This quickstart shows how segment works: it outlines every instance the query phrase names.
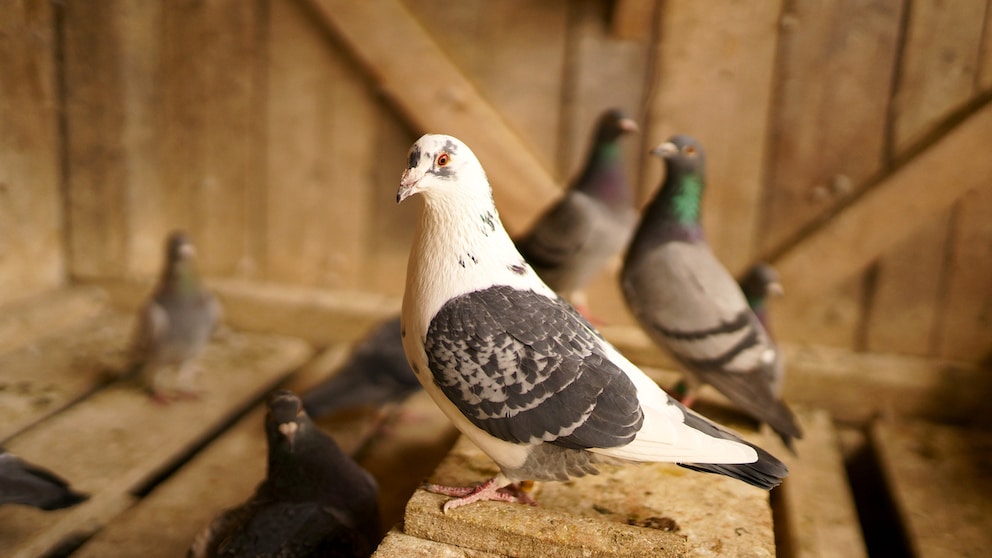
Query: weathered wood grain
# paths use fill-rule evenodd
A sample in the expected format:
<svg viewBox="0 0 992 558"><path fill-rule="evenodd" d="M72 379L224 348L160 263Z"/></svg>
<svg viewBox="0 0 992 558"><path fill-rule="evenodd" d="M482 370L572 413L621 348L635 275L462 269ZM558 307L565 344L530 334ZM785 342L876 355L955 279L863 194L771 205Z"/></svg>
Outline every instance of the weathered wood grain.
<svg viewBox="0 0 992 558"><path fill-rule="evenodd" d="M358 68L354 67L348 55L326 39L324 29L309 18L309 13L293 2L271 3L269 35L267 117L268 129L266 215L267 237L265 278L272 281L339 288L356 286L364 269L364 244L370 212L368 182L374 167L387 163L375 151L374 140L377 105ZM398 177L404 164L401 155L393 161L394 176Z"/></svg>
<svg viewBox="0 0 992 558"><path fill-rule="evenodd" d="M0 131L0 212L0 303L31 295L61 285L64 275L62 209L58 118L59 94L56 83L55 17L52 3L18 3L6 5L0 18Z"/></svg>
<svg viewBox="0 0 992 558"><path fill-rule="evenodd" d="M864 2L853 0L830 2L799 0L789 3L781 19L781 38L776 76L775 106L772 116L768 169L768 189L765 195L759 249L767 252L795 235L798 231L863 187L866 180L880 171L885 163L887 115L899 44L903 2Z"/></svg>
<svg viewBox="0 0 992 558"><path fill-rule="evenodd" d="M721 1L716 3L667 2L660 11L660 39L657 45L657 70L652 86L655 91L644 136L653 147L675 133L689 133L702 141L707 153L707 188L704 198L703 221L708 239L719 259L736 275L750 263L759 229L758 217L763 193L763 167L772 95L773 64L778 33L779 1L752 3ZM646 199L660 183L662 165L656 157L647 157L642 172L642 198Z"/></svg>
<svg viewBox="0 0 992 558"><path fill-rule="evenodd" d="M970 556L983 556L992 542L992 532L988 529L987 512L992 502L992 435L983 430L962 429L921 422L879 419L873 426L870 434L881 466L914 555L923 558Z"/></svg>
<svg viewBox="0 0 992 558"><path fill-rule="evenodd" d="M992 160L981 157L960 157L960 153L969 153L976 145L986 145L992 143L992 103L987 103L934 144L897 170L814 232L771 262L779 269L783 284L791 288L789 296L798 298L797 305L825 295L831 288L863 270L867 265L913 232L920 223L936 217L969 190L984 189L987 185L986 177L992 173Z"/></svg>
<svg viewBox="0 0 992 558"><path fill-rule="evenodd" d="M14 507L0 509L0 543L11 557L28 557L44 554L70 538L92 534L133 502L131 494L194 449L239 412L255 401L305 361L310 352L309 346L298 340L250 334L231 334L207 348L202 361L205 372L201 378L202 399L194 402L180 402L164 407L153 404L143 391L129 385L117 385L104 389L5 443L9 450L33 462L50 465L80 490L93 494L92 499L71 509L45 514ZM36 372L56 374L61 363L38 366ZM64 346L45 354L51 359L70 348ZM37 377L36 382L49 381L43 377Z"/></svg>
<svg viewBox="0 0 992 558"><path fill-rule="evenodd" d="M106 307L106 295L101 289L86 286L63 288L44 292L42 294L0 307L0 354L24 347L79 323L91 319Z"/></svg>
<svg viewBox="0 0 992 558"><path fill-rule="evenodd" d="M895 98L893 132L895 154L899 154L919 143L950 113L965 104L974 94L987 5L986 0L955 3L952 8L941 0L913 0L909 15L904 48Z"/></svg>
<svg viewBox="0 0 992 558"><path fill-rule="evenodd" d="M454 134L468 144L480 159L494 187L494 194L504 223L512 233L520 230L535 217L540 208L555 198L559 191L558 185L537 154L539 150L526 138L515 132L497 111L398 0L383 0L375 2L353 2L337 0L302 0L313 7L321 20L358 60L380 92L394 105L401 114L421 130ZM389 33L380 32L388 27Z"/></svg>
<svg viewBox="0 0 992 558"><path fill-rule="evenodd" d="M992 275L989 268L992 243L992 186L986 177L984 184L977 190L965 194L957 204L949 251L951 252L944 269L947 279L939 323L937 355L950 358L988 362L992 351ZM992 176L987 170L985 177Z"/></svg>

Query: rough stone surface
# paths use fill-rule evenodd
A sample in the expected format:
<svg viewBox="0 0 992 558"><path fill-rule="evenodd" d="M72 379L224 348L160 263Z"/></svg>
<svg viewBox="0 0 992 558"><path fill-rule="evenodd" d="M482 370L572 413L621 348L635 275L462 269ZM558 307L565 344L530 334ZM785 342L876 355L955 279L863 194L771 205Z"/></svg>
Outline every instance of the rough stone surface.
<svg viewBox="0 0 992 558"><path fill-rule="evenodd" d="M601 474L559 483L540 483L533 493L539 507L485 501L442 513L441 506L448 498L418 490L408 504L405 519L405 534L488 552L523 557L715 556L774 557L775 551L771 512L767 493L726 477L696 473L671 464L635 464L620 466L602 466ZM494 463L463 437L435 472L430 482L456 486L478 484L498 472Z"/></svg>
<svg viewBox="0 0 992 558"><path fill-rule="evenodd" d="M490 553L468 549L461 547L415 537L405 534L395 529L388 533L375 552L372 558L503 558L504 555Z"/></svg>

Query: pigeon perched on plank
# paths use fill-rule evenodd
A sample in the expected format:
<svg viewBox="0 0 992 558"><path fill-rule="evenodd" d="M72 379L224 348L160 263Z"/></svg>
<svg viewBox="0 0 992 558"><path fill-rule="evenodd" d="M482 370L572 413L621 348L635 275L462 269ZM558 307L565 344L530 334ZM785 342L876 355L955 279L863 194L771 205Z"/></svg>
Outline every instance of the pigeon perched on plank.
<svg viewBox="0 0 992 558"><path fill-rule="evenodd" d="M175 367L175 396L195 396L194 381L199 371L197 360L210 339L220 320L222 312L219 302L201 283L194 266L195 248L185 234L179 231L171 233L166 242L165 261L158 284L149 299L140 310L132 344L136 369L155 401L166 402L169 397L165 373Z"/></svg>
<svg viewBox="0 0 992 558"><path fill-rule="evenodd" d="M280 390L269 396L265 427L268 445L268 461L267 476L250 499L242 505L224 512L196 537L188 553L190 558L261 556L277 556L285 558L320 557L365 557L372 554L381 536L377 497L378 487L373 477L342 452L333 439L318 429L306 413L299 398L289 390Z"/></svg>
<svg viewBox="0 0 992 558"><path fill-rule="evenodd" d="M419 381L455 426L495 461L501 473L482 485L472 488L431 486L429 490L459 497L445 503L445 510L480 500L530 501L515 483L527 480L562 480L595 472L597 463L620 460L675 462L692 469L727 475L766 489L778 485L788 470L779 460L676 402L603 338L580 314L545 284L521 256L501 224L484 170L472 151L455 137L427 134L412 145L397 195L398 203L420 193L425 203L411 249L401 316L404 348Z"/></svg>
<svg viewBox="0 0 992 558"><path fill-rule="evenodd" d="M716 258L705 241L700 221L701 199L704 183L704 153L699 141L680 134L651 151L665 161L666 174L663 185L646 209L626 255L621 280L624 296L634 316L654 342L669 351L688 373L689 393L683 401L690 406L700 385L710 384L746 413L770 425L791 449L791 439L803 436L794 415L774 391L776 348L748 304L738 284Z"/></svg>
<svg viewBox="0 0 992 558"><path fill-rule="evenodd" d="M341 409L366 405L382 405L401 401L422 387L410 368L403 349L400 331L400 319L398 315L376 326L367 337L357 344L346 363L329 378L307 391L302 398L304 407L314 420Z"/></svg>
<svg viewBox="0 0 992 558"><path fill-rule="evenodd" d="M636 123L616 108L603 113L598 120L584 167L563 196L535 222L530 231L516 241L517 248L546 284L581 308L585 304L582 290L611 258L622 251L632 234L637 221L633 192L624 172L620 140L623 136L638 131Z"/></svg>
<svg viewBox="0 0 992 558"><path fill-rule="evenodd" d="M49 511L73 506L88 499L88 495L72 489L64 479L45 469L27 462L0 447L0 504L18 504L30 506Z"/></svg>

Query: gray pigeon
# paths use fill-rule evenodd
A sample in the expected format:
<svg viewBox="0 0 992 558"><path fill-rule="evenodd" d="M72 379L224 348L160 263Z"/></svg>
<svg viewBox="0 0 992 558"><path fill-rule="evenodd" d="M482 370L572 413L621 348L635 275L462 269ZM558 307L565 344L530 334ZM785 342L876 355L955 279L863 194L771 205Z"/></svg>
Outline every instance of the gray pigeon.
<svg viewBox="0 0 992 558"><path fill-rule="evenodd" d="M175 393L181 396L195 396L193 383L199 371L197 360L210 339L220 320L222 311L219 302L202 284L196 273L194 265L195 248L185 234L179 231L171 233L166 242L165 261L161 276L155 290L140 311L132 343L135 371L139 373L154 398L162 403L168 400L168 393L164 374L168 368L176 368Z"/></svg>
<svg viewBox="0 0 992 558"><path fill-rule="evenodd" d="M690 469L726 475L766 489L778 485L787 473L785 465L768 453L679 404L600 335L577 311L547 286L521 256L501 224L484 170L470 148L452 136L427 134L412 145L397 194L398 203L418 194L425 200L409 258L401 318L404 349L421 384L455 426L500 466L500 474L476 487L429 486L428 490L458 497L445 503L444 511L484 499L530 503L517 482L563 480L596 472L598 463L622 461L674 462Z"/></svg>
<svg viewBox="0 0 992 558"><path fill-rule="evenodd" d="M699 141L679 134L652 150L665 161L666 174L663 185L646 209L626 255L621 280L624 296L634 316L655 343L668 350L689 374L690 389L684 403L692 404L695 389L704 384L712 385L746 413L770 425L791 449L791 439L803 436L793 413L774 391L774 364L777 352L772 341L749 306L738 284L714 256L705 240L700 222L701 200L704 183L704 153Z"/></svg>
<svg viewBox="0 0 992 558"><path fill-rule="evenodd" d="M758 263L753 265L739 282L742 291L750 307L768 335L775 352L775 359L771 369L773 373L771 385L773 393L776 397L780 396L785 372L783 355L774 340L774 335L770 327L767 305L768 299L772 296L782 296L784 292L777 271L767 263Z"/></svg>
<svg viewBox="0 0 992 558"><path fill-rule="evenodd" d="M623 250L636 225L637 216L632 189L624 173L620 140L624 135L638 131L636 123L616 108L603 113L598 120L583 170L573 181L564 195L536 221L530 231L516 241L516 247L547 285L582 309L585 303L582 291L608 261Z"/></svg>
<svg viewBox="0 0 992 558"><path fill-rule="evenodd" d="M279 390L269 397L265 424L268 446L268 464L266 478L248 501L219 515L193 542L188 553L189 558L262 556L297 558L314 556L351 558L371 556L381 537L377 497L378 487L373 477L342 452L332 438L318 429L306 413L299 398L289 390Z"/></svg>
<svg viewBox="0 0 992 558"><path fill-rule="evenodd" d="M73 490L65 480L45 469L27 462L0 447L0 504L18 504L31 506L47 511L70 507L87 500L89 495Z"/></svg>
<svg viewBox="0 0 992 558"><path fill-rule="evenodd" d="M304 407L314 420L341 409L366 405L381 405L401 401L422 387L410 367L403 349L400 331L400 317L397 315L375 327L367 337L357 344L347 362L331 377L308 390L302 397Z"/></svg>

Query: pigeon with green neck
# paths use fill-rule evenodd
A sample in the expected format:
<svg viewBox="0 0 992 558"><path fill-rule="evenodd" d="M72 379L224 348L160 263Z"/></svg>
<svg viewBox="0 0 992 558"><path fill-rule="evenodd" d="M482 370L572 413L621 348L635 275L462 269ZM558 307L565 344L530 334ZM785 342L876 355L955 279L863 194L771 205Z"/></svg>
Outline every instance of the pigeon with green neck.
<svg viewBox="0 0 992 558"><path fill-rule="evenodd" d="M196 397L194 381L200 370L197 361L220 321L222 312L219 302L203 285L196 272L194 263L195 249L185 233L177 231L170 234L166 242L164 266L156 288L139 313L132 343L136 368L155 401L165 403L172 397ZM167 372L175 369L175 380L169 385Z"/></svg>
<svg viewBox="0 0 992 558"><path fill-rule="evenodd" d="M625 300L639 323L653 341L672 355L687 373L689 390L682 402L691 405L701 384L710 384L748 415L771 426L791 449L793 439L803 435L791 410L778 396L774 371L777 349L748 303L739 285L715 257L705 239L700 221L702 196L705 183L705 157L701 144L692 137L677 135L651 152L664 160L666 172L662 186L646 209L626 255L620 280Z"/></svg>
<svg viewBox="0 0 992 558"><path fill-rule="evenodd" d="M584 311L586 304L583 290L609 260L621 252L633 233L637 218L632 190L624 172L621 138L638 130L636 123L617 108L603 113L598 119L584 167L563 196L539 218L527 233L515 241L516 247L546 284Z"/></svg>

